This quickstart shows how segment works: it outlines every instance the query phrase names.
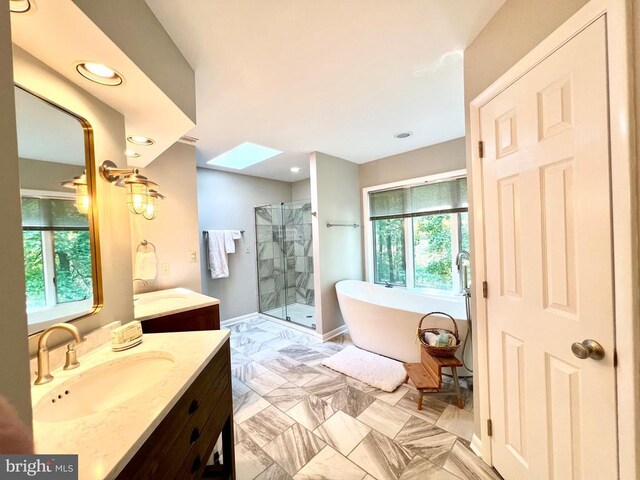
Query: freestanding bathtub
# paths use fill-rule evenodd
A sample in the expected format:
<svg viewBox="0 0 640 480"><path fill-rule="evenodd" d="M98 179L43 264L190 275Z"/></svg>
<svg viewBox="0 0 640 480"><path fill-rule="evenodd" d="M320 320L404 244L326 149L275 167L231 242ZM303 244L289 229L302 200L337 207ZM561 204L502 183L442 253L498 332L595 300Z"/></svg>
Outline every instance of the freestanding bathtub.
<svg viewBox="0 0 640 480"><path fill-rule="evenodd" d="M416 293L400 288L390 288L362 281L346 280L336 283L336 290L342 314L354 344L360 348L405 362L414 363L420 362L420 347L416 337L417 327L422 316L433 311L441 311L449 314L456 320L462 342L466 339L467 326L466 313L463 297L426 295ZM423 328L431 327L453 329L450 318L444 317L431 316L423 321ZM456 356L461 357L464 345L460 345Z"/></svg>

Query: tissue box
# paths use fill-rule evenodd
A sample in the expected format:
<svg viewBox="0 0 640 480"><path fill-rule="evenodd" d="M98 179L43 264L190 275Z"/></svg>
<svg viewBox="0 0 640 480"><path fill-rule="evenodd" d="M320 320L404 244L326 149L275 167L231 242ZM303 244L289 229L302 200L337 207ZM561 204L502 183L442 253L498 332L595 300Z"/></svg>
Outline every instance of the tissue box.
<svg viewBox="0 0 640 480"><path fill-rule="evenodd" d="M141 343L143 334L141 324L140 322L134 321L115 329L111 333L111 342L113 351L121 351L135 346Z"/></svg>

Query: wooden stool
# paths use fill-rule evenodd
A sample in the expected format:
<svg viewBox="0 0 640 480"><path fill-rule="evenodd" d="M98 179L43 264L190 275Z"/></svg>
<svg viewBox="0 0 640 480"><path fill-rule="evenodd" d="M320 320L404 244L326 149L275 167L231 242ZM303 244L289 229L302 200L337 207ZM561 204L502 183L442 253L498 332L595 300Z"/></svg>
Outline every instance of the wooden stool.
<svg viewBox="0 0 640 480"><path fill-rule="evenodd" d="M418 410L422 410L424 392L443 396L457 395L457 407L462 409L463 405L458 376L457 367L462 367L463 365L461 361L455 357L438 357L432 356L427 352L425 348L421 348L421 363L407 363L403 364L406 372L405 383L410 379L414 384L419 392L418 405ZM451 368L455 390L454 392L444 392L440 391L442 384L442 368Z"/></svg>

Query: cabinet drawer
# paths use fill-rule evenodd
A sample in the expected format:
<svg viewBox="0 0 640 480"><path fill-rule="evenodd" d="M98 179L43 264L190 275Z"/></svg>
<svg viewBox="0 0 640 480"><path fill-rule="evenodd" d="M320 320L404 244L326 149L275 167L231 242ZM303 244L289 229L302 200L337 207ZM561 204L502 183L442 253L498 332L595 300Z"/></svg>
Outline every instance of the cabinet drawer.
<svg viewBox="0 0 640 480"><path fill-rule="evenodd" d="M200 441L195 442L179 469L172 478L177 479L200 479L206 467L206 464L215 444L216 437L222 430L226 421L232 422L232 418L225 409L216 408L212 410L203 429ZM231 383L229 383L227 388L221 397L223 402L231 402Z"/></svg>
<svg viewBox="0 0 640 480"><path fill-rule="evenodd" d="M218 304L213 306L205 307L178 313L166 315L142 321L143 333L149 333L177 332L186 331L215 330L220 330L219 308Z"/></svg>
<svg viewBox="0 0 640 480"><path fill-rule="evenodd" d="M154 476L154 480L170 480L181 478L176 472L181 468L180 460L186 458L194 448L200 450L202 445L213 446L216 439L208 435L208 421L216 409L220 410L219 406L224 404L225 396L231 389L231 381L229 376L214 383L207 394L203 399L199 408L191 417L167 452L165 457L158 467Z"/></svg>
<svg viewBox="0 0 640 480"><path fill-rule="evenodd" d="M226 384L231 382L230 375L230 354L229 341L227 340L214 357L200 374L137 452L117 478L123 480L156 478L155 473L159 465L165 462L168 453L185 427L196 416L205 415L213 407L201 408L206 395L213 386L220 385L223 390ZM174 458L175 463L180 463L181 458Z"/></svg>

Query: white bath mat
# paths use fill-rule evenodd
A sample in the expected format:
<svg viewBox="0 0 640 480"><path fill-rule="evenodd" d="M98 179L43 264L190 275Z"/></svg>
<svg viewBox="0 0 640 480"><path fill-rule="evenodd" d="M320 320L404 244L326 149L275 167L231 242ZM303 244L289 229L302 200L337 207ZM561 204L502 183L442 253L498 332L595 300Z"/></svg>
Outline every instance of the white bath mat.
<svg viewBox="0 0 640 480"><path fill-rule="evenodd" d="M339 372L372 386L388 392L392 392L398 388L404 381L406 374L402 363L395 360L360 349L354 346L349 346L340 352L324 360L322 364L331 369Z"/></svg>

